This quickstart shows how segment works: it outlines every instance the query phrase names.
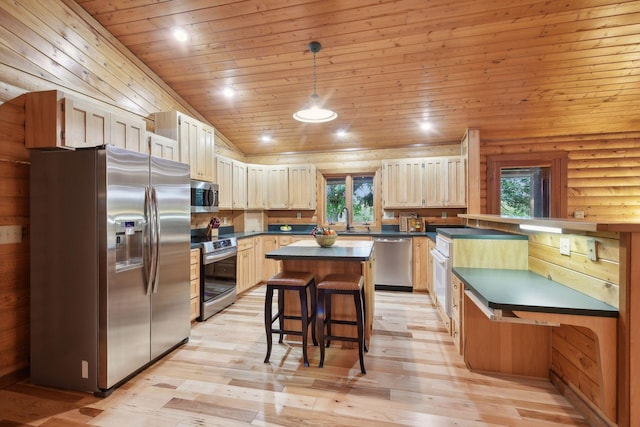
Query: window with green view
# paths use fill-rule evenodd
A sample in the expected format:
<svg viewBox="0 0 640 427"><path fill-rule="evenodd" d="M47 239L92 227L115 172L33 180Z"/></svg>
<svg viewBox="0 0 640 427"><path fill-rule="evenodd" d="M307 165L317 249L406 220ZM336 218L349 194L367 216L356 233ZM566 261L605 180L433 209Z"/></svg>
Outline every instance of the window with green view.
<svg viewBox="0 0 640 427"><path fill-rule="evenodd" d="M345 207L348 208L351 224L373 223L374 219L374 214L373 197L374 193L373 176L344 176L327 178L325 191L326 201L326 216L327 222L335 224L347 222Z"/></svg>

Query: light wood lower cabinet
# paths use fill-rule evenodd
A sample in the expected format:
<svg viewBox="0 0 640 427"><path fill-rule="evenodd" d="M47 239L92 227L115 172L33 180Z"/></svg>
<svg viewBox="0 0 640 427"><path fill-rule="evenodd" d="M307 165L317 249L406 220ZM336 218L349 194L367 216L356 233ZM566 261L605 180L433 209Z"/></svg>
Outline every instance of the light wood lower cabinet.
<svg viewBox="0 0 640 427"><path fill-rule="evenodd" d="M280 261L276 260L270 259L265 258L265 254L279 247L277 235L265 235L261 236L262 242L262 252L260 255L260 259L256 261L261 263L262 267L262 271L261 279L265 281L278 272L280 268Z"/></svg>
<svg viewBox="0 0 640 427"><path fill-rule="evenodd" d="M431 273L431 269L429 263L429 243L430 239L426 237L413 237L413 291L423 292L430 291L428 285L428 279Z"/></svg>
<svg viewBox="0 0 640 427"><path fill-rule="evenodd" d="M451 329L451 334L459 354L463 354L463 321L462 316L464 312L462 305L464 300L463 296L464 284L454 275L452 278L451 286L452 304Z"/></svg>
<svg viewBox="0 0 640 427"><path fill-rule="evenodd" d="M200 303L199 305L200 298L200 249L192 249L190 252L190 319L193 321L200 316Z"/></svg>
<svg viewBox="0 0 640 427"><path fill-rule="evenodd" d="M241 294L255 285L256 282L255 277L255 271L254 238L245 238L238 241L237 268L237 294Z"/></svg>

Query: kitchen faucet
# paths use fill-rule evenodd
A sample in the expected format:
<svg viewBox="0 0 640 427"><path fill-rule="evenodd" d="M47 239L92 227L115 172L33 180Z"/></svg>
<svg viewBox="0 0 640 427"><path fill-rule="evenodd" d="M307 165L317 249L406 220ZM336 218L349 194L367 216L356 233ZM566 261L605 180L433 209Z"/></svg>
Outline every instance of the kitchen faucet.
<svg viewBox="0 0 640 427"><path fill-rule="evenodd" d="M344 207L343 212L346 212L346 232L351 231L351 227L350 220L349 211L347 207Z"/></svg>

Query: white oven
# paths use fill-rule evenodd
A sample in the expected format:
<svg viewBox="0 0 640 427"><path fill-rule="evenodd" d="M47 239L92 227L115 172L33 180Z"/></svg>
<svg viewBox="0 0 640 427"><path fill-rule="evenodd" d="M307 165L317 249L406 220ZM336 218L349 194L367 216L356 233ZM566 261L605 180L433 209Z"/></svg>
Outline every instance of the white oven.
<svg viewBox="0 0 640 427"><path fill-rule="evenodd" d="M433 279L434 291L436 298L436 302L443 310L450 319L451 315L452 304L451 293L451 288L450 286L452 270L451 261L452 241L438 234L436 237L436 247L430 251L433 258Z"/></svg>

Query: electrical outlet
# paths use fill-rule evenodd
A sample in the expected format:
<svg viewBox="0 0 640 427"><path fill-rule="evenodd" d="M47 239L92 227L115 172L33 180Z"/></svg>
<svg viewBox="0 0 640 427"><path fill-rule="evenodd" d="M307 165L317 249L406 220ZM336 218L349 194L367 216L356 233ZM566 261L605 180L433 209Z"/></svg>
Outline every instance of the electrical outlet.
<svg viewBox="0 0 640 427"><path fill-rule="evenodd" d="M9 225L5 226L0 226L0 244L5 244L20 243L22 240L22 226L18 225Z"/></svg>
<svg viewBox="0 0 640 427"><path fill-rule="evenodd" d="M447 212L443 211L441 214L442 219L443 218L447 218Z"/></svg>
<svg viewBox="0 0 640 427"><path fill-rule="evenodd" d="M301 212L297 212L296 217L297 219L301 219Z"/></svg>
<svg viewBox="0 0 640 427"><path fill-rule="evenodd" d="M598 258L597 253L597 241L594 239L588 239L587 242L587 254L588 258L592 261L597 261Z"/></svg>
<svg viewBox="0 0 640 427"><path fill-rule="evenodd" d="M570 250L570 239L568 238L560 238L560 254L569 256L571 251Z"/></svg>

